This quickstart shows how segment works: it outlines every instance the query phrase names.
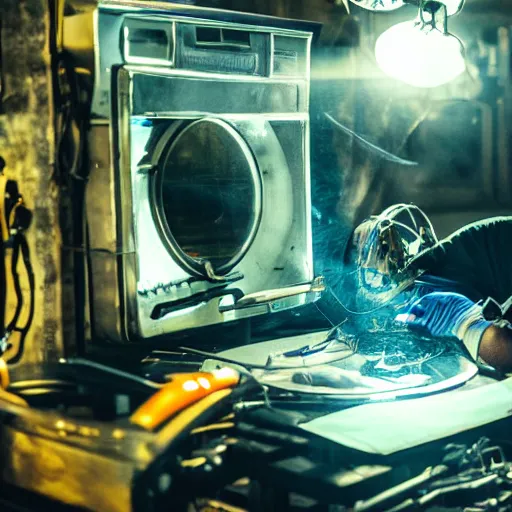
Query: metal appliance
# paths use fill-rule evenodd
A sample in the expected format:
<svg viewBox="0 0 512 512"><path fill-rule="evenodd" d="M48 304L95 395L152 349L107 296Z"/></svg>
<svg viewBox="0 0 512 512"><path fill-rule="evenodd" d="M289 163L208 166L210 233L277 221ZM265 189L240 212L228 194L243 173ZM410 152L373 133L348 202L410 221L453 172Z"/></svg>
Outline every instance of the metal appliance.
<svg viewBox="0 0 512 512"><path fill-rule="evenodd" d="M313 24L167 3L103 1L94 14L95 54L95 80L90 137L91 168L86 204L89 233L88 257L91 280L92 327L95 337L112 340L145 339L187 329L227 322L299 306L316 299L323 286L314 279L311 240L309 156L309 69Z"/></svg>

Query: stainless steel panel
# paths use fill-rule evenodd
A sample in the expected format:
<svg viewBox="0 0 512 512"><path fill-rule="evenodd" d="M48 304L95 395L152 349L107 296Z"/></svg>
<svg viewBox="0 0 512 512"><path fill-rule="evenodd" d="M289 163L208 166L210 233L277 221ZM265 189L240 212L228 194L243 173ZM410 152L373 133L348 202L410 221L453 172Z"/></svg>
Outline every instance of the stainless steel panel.
<svg viewBox="0 0 512 512"><path fill-rule="evenodd" d="M87 212L90 230L90 257L93 289L91 294L95 335L112 340L137 340L202 326L225 322L294 307L316 300L321 287L314 279L312 258L309 184L309 47L311 34L282 29L264 29L260 27L172 17L153 16L150 10L144 13L100 9L96 18L98 52L94 110L97 115L111 119L110 126L95 126L91 132L91 151L94 162L87 194ZM166 224L159 221L160 197L156 192L164 153L181 130L195 120L208 120L230 132L249 159L254 159L253 172L257 178L261 208L256 225L242 251L225 270L209 267L199 258L199 268L188 264L172 234L166 235ZM146 20L148 30L164 23L168 39L173 34L175 54L156 63L150 59L125 66L119 45L127 22L144 30ZM237 52L254 55L267 63L256 70L260 75L249 76ZM209 71L202 65L203 51L210 52L221 60ZM217 27L219 41L206 41L216 34L198 32L199 27ZM187 60L184 48L193 49L197 63ZM259 213L260 207L248 203L246 207Z"/></svg>
<svg viewBox="0 0 512 512"><path fill-rule="evenodd" d="M124 27L135 18L148 21L148 26L154 26L155 22L166 23L173 28L174 34L179 36L174 42L174 56L167 67L185 72L203 72L207 74L229 73L240 76L252 74L256 77L279 75L288 78L309 79L309 50L312 32L318 28L317 24L211 9L202 9L170 3L166 4L151 2L114 2L102 1L97 12L95 22L95 43L96 47L95 64L95 88L92 108L95 115L107 118L111 115L110 101L111 71L113 67L133 62L130 58L126 59L123 53ZM202 27L233 29L251 32L251 38L263 38L263 41L251 40L251 48L254 59L246 55L243 59L230 53L209 52L212 56L206 57L207 49L204 47L198 48L190 43L190 34L197 26ZM154 59L136 59L142 65L150 66L155 64ZM253 72L248 72L247 60L253 61ZM269 41L271 36L279 36L277 43ZM158 63L163 69L164 62L160 59ZM216 66L212 66L211 62L216 62Z"/></svg>
<svg viewBox="0 0 512 512"><path fill-rule="evenodd" d="M120 280L118 264L118 255L123 249L117 238L116 190L111 158L111 142L110 127L108 123L92 125L89 136L89 145L91 157L91 165L89 179L86 190L86 202L87 220L89 227L89 244L88 248L92 288L89 292L92 312L92 330L94 335L102 338L113 339L119 339L122 331L120 309L121 305L119 284Z"/></svg>
<svg viewBox="0 0 512 512"><path fill-rule="evenodd" d="M273 83L256 81L246 81L237 76L237 80L227 77L209 81L205 85L205 80L191 77L174 77L171 83L168 76L164 76L136 73L133 77L133 115L146 115L182 112L200 112L214 114L262 114L269 113L292 114L302 112L307 112L308 104L304 81L290 81Z"/></svg>
<svg viewBox="0 0 512 512"><path fill-rule="evenodd" d="M306 192L307 172L304 135L308 126L306 117L301 121L293 120L267 121L263 118L232 119L223 115L224 120L232 125L248 143L256 159L262 180L263 200L263 209L260 227L246 256L233 270L243 274L244 279L227 286L226 290L238 289L247 294L310 282L313 278L312 259L309 238L309 206ZM145 142L149 137L150 127L135 125L132 129L132 201L136 206L133 216L128 209L124 209L127 224L132 218L137 250L137 261L124 262L132 274L138 273L138 287L137 300L141 333L145 337L203 324L231 320L251 315L250 311L231 311L220 315L217 306L198 300L198 304L155 321L150 319L153 309L161 303L175 302L211 289L215 286L204 280L186 284L190 274L169 254L152 216L151 174L138 171L137 164L143 155ZM288 307L306 302L307 297L299 297L294 305L292 300ZM160 155L154 152L151 164L156 167ZM268 307L260 308L251 314L269 312ZM196 323L185 320L184 316L196 316ZM283 146L287 148L289 161L283 150ZM126 147L120 153L128 152Z"/></svg>

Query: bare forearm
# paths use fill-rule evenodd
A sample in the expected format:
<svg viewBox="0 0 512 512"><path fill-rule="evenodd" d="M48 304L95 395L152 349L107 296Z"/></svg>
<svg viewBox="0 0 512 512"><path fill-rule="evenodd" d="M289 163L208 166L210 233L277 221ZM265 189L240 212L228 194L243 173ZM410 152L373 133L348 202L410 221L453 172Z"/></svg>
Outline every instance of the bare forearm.
<svg viewBox="0 0 512 512"><path fill-rule="evenodd" d="M504 372L512 372L512 329L508 327L500 327L492 325L486 329L483 335L480 346L479 353L480 357L488 364Z"/></svg>

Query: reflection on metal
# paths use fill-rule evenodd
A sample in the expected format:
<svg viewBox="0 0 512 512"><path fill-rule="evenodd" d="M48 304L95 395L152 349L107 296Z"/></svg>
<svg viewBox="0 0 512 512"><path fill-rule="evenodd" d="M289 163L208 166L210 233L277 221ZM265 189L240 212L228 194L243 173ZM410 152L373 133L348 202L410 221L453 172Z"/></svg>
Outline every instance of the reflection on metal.
<svg viewBox="0 0 512 512"><path fill-rule="evenodd" d="M239 273L230 274L226 276L218 275L217 276L216 271L213 267L212 263L208 260L204 260L200 263L203 263L204 269L206 276L210 281L215 282L224 282L222 283L243 279L243 274Z"/></svg>
<svg viewBox="0 0 512 512"><path fill-rule="evenodd" d="M397 332L383 331L358 335L354 341L350 335L342 333L340 338L326 345L323 350L304 356L294 357L295 367L290 363L287 370L281 366L282 358L275 359L276 351L297 351L306 346L314 346L327 337L328 332L269 341L219 352L219 356L244 364L259 366L270 360L279 365L279 369L252 369L253 375L259 382L276 390L312 395L322 395L341 400L362 401L388 400L408 396L422 396L454 388L472 379L479 370L456 341L424 339L402 330ZM203 364L203 370L207 371L216 364L214 359Z"/></svg>
<svg viewBox="0 0 512 512"><path fill-rule="evenodd" d="M173 124L158 142L156 159L161 165L154 163L155 169L152 191L152 204L161 229L162 236L171 252L192 275L198 273L214 281L222 280L222 275L232 270L246 254L253 242L259 227L262 214L262 185L257 165L247 144L238 132L230 125L222 120L205 117L187 125L177 131Z"/></svg>
<svg viewBox="0 0 512 512"><path fill-rule="evenodd" d="M232 305L232 309L247 307L250 307L257 304L272 304L279 300L306 294L321 294L325 289L322 278L317 278L311 284L301 285L296 287L284 288L276 290L268 290L258 293L246 295L242 298Z"/></svg>
<svg viewBox="0 0 512 512"><path fill-rule="evenodd" d="M116 340L148 338L195 327L217 324L298 306L319 298L313 280L309 183L309 62L311 35L309 24L167 4L104 2L93 15L96 46L93 112L96 120L90 132L91 170L87 193L87 213L90 229L91 294L96 336Z"/></svg>

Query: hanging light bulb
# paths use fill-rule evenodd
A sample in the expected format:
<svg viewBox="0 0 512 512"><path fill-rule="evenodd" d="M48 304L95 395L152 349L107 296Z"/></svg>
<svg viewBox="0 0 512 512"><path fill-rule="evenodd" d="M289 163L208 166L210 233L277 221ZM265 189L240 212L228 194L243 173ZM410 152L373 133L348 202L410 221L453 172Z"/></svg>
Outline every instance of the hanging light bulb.
<svg viewBox="0 0 512 512"><path fill-rule="evenodd" d="M376 42L375 54L378 65L387 75L416 87L431 88L450 82L464 72L466 68L463 46L459 39L447 31L447 9L445 5L434 1L423 1L420 7L418 19L393 26L382 34ZM437 18L440 12L442 16L442 27L438 28Z"/></svg>
<svg viewBox="0 0 512 512"><path fill-rule="evenodd" d="M418 5L420 2L416 0L350 0L353 4L368 10L375 11L382 11L382 12L395 10L407 4L414 4ZM446 11L448 16L451 16L460 12L466 0L440 0L438 1L446 6Z"/></svg>

